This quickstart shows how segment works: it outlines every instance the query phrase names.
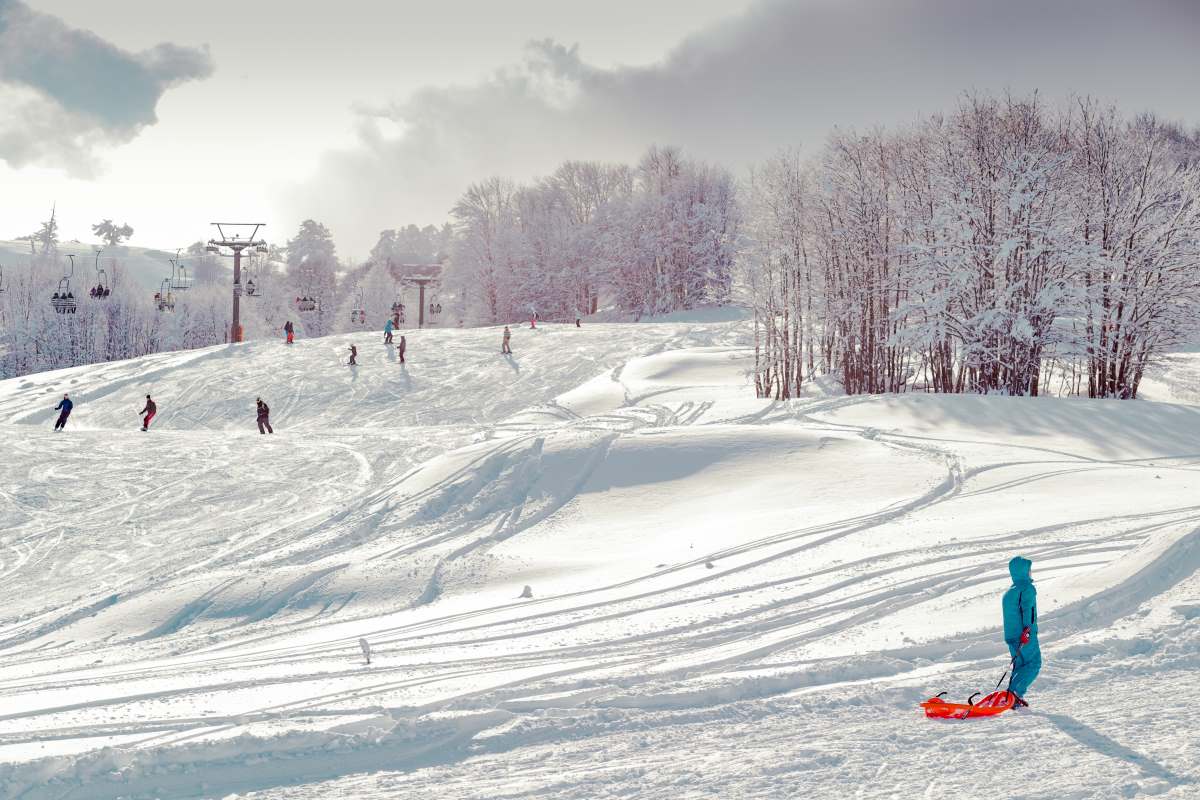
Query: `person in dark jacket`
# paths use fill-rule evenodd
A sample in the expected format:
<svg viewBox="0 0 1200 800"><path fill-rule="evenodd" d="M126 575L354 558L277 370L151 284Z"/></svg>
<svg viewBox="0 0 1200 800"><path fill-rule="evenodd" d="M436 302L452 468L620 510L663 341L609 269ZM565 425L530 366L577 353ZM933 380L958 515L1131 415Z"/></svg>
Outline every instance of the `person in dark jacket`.
<svg viewBox="0 0 1200 800"><path fill-rule="evenodd" d="M400 341L398 349L399 359L399 364L405 364L406 342L406 337L402 334Z"/></svg>
<svg viewBox="0 0 1200 800"><path fill-rule="evenodd" d="M349 349L350 358L349 363L350 366L357 366L356 358L357 354L356 346L352 344Z"/></svg>
<svg viewBox="0 0 1200 800"><path fill-rule="evenodd" d="M54 408L61 411L54 427L55 432L64 429L73 407L73 403L69 398L69 394L64 394L62 399L59 404Z"/></svg>
<svg viewBox="0 0 1200 800"><path fill-rule="evenodd" d="M147 394L145 408L140 412L143 416L143 431L147 430L150 423L156 414L156 405L149 394Z"/></svg>
<svg viewBox="0 0 1200 800"><path fill-rule="evenodd" d="M1005 592L1002 602L1004 638L1013 659L1013 672L1010 690L1018 697L1016 705L1026 707L1025 694L1041 669L1041 657L1039 644L1036 601L1037 593L1031 577L1031 560L1018 556L1009 561L1009 570L1014 584Z"/></svg>
<svg viewBox="0 0 1200 800"><path fill-rule="evenodd" d="M501 349L502 354L513 354L510 346L511 332L508 326L505 326L503 331L502 350Z"/></svg>
<svg viewBox="0 0 1200 800"><path fill-rule="evenodd" d="M294 327L292 322L289 320L285 322L284 329L286 336L286 341L289 345L294 343Z"/></svg>
<svg viewBox="0 0 1200 800"><path fill-rule="evenodd" d="M257 416L257 423L260 434L273 434L273 429L270 423L269 418L270 409L266 403L260 398L256 398Z"/></svg>

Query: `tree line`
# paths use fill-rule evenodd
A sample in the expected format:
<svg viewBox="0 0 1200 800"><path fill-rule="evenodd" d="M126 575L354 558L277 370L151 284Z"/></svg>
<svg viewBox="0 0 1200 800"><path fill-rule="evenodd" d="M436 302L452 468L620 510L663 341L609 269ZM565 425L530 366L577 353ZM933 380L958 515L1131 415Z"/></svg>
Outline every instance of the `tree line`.
<svg viewBox="0 0 1200 800"><path fill-rule="evenodd" d="M746 183L747 241L740 264L754 311L757 393L781 400L799 395L804 379L825 373L839 379L847 393L926 391L946 393L1065 394L1133 399L1147 368L1164 350L1194 339L1200 317L1200 140L1148 115L1128 118L1085 99L1050 111L1035 97L966 97L953 114L932 116L902 130L834 134L820 153L808 160L786 152L755 169Z"/></svg>

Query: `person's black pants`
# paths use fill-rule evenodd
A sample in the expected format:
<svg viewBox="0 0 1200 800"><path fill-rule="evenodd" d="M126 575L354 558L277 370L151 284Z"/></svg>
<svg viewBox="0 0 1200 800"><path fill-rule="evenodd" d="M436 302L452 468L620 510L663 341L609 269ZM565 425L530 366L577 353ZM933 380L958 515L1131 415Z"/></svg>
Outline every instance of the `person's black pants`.
<svg viewBox="0 0 1200 800"><path fill-rule="evenodd" d="M54 427L55 430L63 429L64 428L70 414L70 411L62 411Z"/></svg>
<svg viewBox="0 0 1200 800"><path fill-rule="evenodd" d="M269 417L259 417L257 421L260 434L264 434L269 433L273 434L273 430L269 422Z"/></svg>

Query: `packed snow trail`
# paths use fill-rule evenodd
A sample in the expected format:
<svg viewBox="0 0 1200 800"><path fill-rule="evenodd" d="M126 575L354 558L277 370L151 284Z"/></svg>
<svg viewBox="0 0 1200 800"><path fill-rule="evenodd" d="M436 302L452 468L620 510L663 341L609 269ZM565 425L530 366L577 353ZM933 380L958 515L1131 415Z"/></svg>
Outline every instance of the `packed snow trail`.
<svg viewBox="0 0 1200 800"><path fill-rule="evenodd" d="M34 376L0 384L0 430L12 455L0 467L0 797L423 797L756 797L1036 797L1197 796L1200 752L1185 732L1200 721L1192 675L1200 659L1200 410L1185 405L971 397L808 397L782 404L754 399L742 323L514 327L512 359L499 355L499 329L410 334L407 370L370 334L224 347ZM915 703L939 690L960 699L993 683L1007 662L998 622L1009 557L1019 552L1035 562L1045 666L1029 697L1035 709L956 728L924 719ZM65 390L78 401L66 433L54 434L52 406ZM150 434L135 433L139 400L151 390L160 408ZM253 421L256 395L271 404L275 436L259 436ZM1032 737L1051 744L1021 751L1021 780L1000 764ZM359 344L359 368L338 363L351 342Z"/></svg>

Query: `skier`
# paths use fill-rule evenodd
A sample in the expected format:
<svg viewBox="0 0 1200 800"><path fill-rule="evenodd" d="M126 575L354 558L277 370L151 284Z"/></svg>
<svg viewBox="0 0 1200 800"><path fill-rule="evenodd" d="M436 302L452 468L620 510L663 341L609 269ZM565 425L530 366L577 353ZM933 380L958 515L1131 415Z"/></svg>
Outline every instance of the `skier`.
<svg viewBox="0 0 1200 800"><path fill-rule="evenodd" d="M349 349L350 357L348 366L357 366L356 358L357 354L356 346L352 344Z"/></svg>
<svg viewBox="0 0 1200 800"><path fill-rule="evenodd" d="M577 328L581 328L581 321L580 317L577 316L575 324Z"/></svg>
<svg viewBox="0 0 1200 800"><path fill-rule="evenodd" d="M511 332L508 326L505 326L503 331L502 354L513 354L510 346Z"/></svg>
<svg viewBox="0 0 1200 800"><path fill-rule="evenodd" d="M385 335L384 342L386 344L393 344L393 333L394 327L392 319L390 318L386 321L384 331Z"/></svg>
<svg viewBox="0 0 1200 800"><path fill-rule="evenodd" d="M1029 706L1023 697L1040 671L1041 659L1038 637L1036 590L1031 577L1031 560L1018 556L1009 561L1009 570L1014 584L1005 592L1002 600L1004 639L1013 658L1013 671L1010 689L1016 696L1016 707Z"/></svg>
<svg viewBox="0 0 1200 800"><path fill-rule="evenodd" d="M270 411L268 405L260 398L256 398L257 418L257 422L260 434L273 434L273 429L269 420L269 415Z"/></svg>
<svg viewBox="0 0 1200 800"><path fill-rule="evenodd" d="M294 343L294 327L292 322L289 319L284 326L284 330L286 334L286 341L289 345Z"/></svg>
<svg viewBox="0 0 1200 800"><path fill-rule="evenodd" d="M54 408L61 411L60 415L54 427L54 431L59 431L65 428L65 425L73 407L73 403L69 398L69 394L64 394L62 399L59 404Z"/></svg>
<svg viewBox="0 0 1200 800"><path fill-rule="evenodd" d="M156 414L156 405L148 393L146 396L146 405L140 413L144 416L142 431L147 431L150 423Z"/></svg>
<svg viewBox="0 0 1200 800"><path fill-rule="evenodd" d="M400 364L405 364L406 342L406 337L402 334L398 349L399 361Z"/></svg>

